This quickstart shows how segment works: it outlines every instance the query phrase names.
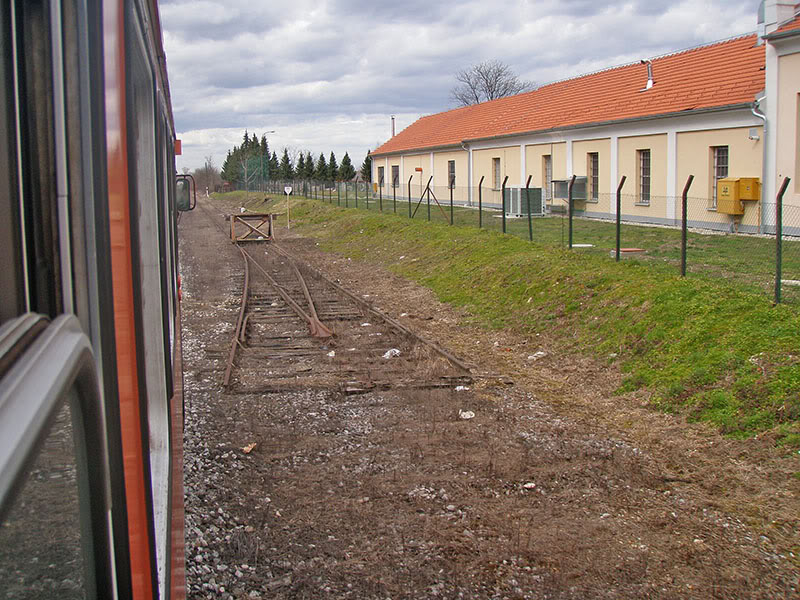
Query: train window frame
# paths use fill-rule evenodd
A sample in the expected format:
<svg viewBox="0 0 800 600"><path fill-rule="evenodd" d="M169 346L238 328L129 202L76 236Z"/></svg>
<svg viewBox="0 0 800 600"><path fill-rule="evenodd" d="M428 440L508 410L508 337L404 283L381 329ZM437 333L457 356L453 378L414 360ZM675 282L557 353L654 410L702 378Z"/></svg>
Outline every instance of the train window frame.
<svg viewBox="0 0 800 600"><path fill-rule="evenodd" d="M45 316L28 313L0 327L0 363L8 363L0 379L0 454L0 523L4 522L50 429L57 412L69 404L72 417L81 528L81 546L84 557L84 590L88 597L114 597L114 577L109 545L111 538L108 515L110 511L110 474L104 446L105 433L100 409L102 402L97 371L89 340L75 315L61 315L48 325Z"/></svg>

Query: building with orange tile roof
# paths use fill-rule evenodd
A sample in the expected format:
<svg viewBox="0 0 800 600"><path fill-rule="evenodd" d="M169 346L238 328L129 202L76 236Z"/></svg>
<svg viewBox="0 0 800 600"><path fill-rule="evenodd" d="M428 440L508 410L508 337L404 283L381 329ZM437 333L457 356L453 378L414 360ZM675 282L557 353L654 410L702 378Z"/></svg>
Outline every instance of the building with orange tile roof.
<svg viewBox="0 0 800 600"><path fill-rule="evenodd" d="M723 177L759 178L764 184L764 198L774 198L778 179L785 172L796 179L799 139L797 131L800 23L797 4L766 0L759 9L759 34L746 35L549 84L526 93L422 117L373 151L373 182L381 181L387 195L400 190L415 197L424 192L428 183L436 190L447 190L454 183L460 201L474 204L479 184L482 201L499 205L502 182L508 187L540 187L550 207L558 206L558 188L552 182L576 176L586 178L582 208L585 216L614 216L616 188L622 176L626 176L624 215L629 220L675 225L679 210L679 195L689 175L695 176L690 195L707 199L708 214L703 219L715 228L734 227L758 232L769 218L764 202L747 202L744 215L731 215L716 209L717 180ZM800 201L793 186L787 201ZM778 118L788 121L790 127L777 126Z"/></svg>

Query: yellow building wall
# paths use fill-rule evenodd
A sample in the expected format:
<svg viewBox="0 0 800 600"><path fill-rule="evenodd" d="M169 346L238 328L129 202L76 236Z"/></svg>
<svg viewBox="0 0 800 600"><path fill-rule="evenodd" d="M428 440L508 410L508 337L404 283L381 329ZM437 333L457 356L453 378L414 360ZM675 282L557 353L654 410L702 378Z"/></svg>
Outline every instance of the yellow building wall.
<svg viewBox="0 0 800 600"><path fill-rule="evenodd" d="M694 180L689 192L689 219L728 223L733 221L732 216L707 209L711 204L712 190L713 146L727 146L729 150L728 177L761 177L763 152L763 128L757 127L759 140L749 140L749 127L677 133L677 171L676 194L680 195L690 174L694 175ZM759 225L759 208L756 202L747 202L741 223L751 225ZM679 201L675 212L680 213Z"/></svg>
<svg viewBox="0 0 800 600"><path fill-rule="evenodd" d="M404 186L404 182L402 181L403 175L400 156L393 156L388 159L388 170L385 175L386 181L386 189L391 193L392 177L392 166L398 166L398 190L402 190Z"/></svg>
<svg viewBox="0 0 800 600"><path fill-rule="evenodd" d="M493 176L493 158L500 158L501 184L504 177L508 175L507 185L519 186L520 178L520 150L518 145L510 147L501 147L490 149L473 151L473 185L477 186L482 176L486 177L483 185L484 189L492 189L494 185Z"/></svg>
<svg viewBox="0 0 800 600"><path fill-rule="evenodd" d="M779 188L785 176L793 177L783 201L788 204L800 205L800 53L779 57L778 62L778 120L777 137L776 192Z"/></svg>
<svg viewBox="0 0 800 600"><path fill-rule="evenodd" d="M468 193L469 184L468 175L468 167L469 155L467 151L461 150L459 151L439 152L434 154L434 179L432 183L436 195L440 200L449 199L448 162L454 159L455 163L455 173L456 179L453 194L454 202L467 202L469 198Z"/></svg>
<svg viewBox="0 0 800 600"><path fill-rule="evenodd" d="M666 134L657 135L622 137L618 139L617 185L623 174L627 179L622 191L622 214L648 216L663 218L667 218L667 169L668 153L667 148L668 140ZM650 149L651 177L650 194L651 198L649 206L640 204L639 156L638 150Z"/></svg>
<svg viewBox="0 0 800 600"><path fill-rule="evenodd" d="M609 180L610 166L610 139L603 139L575 141L572 145L572 156L573 174L577 176L588 176L588 153L598 153L598 198L597 202L586 200L586 210L592 212L609 212L611 208L609 190L611 185ZM589 191L589 186L587 181L587 196ZM559 178L554 176L554 180Z"/></svg>
<svg viewBox="0 0 800 600"><path fill-rule="evenodd" d="M551 155L552 171L552 178L555 180L561 180L566 179L566 166L567 146L566 142L553 143L530 145L526 146L526 170L525 179L532 174L531 187L543 187L545 174L544 167L544 156Z"/></svg>
<svg viewBox="0 0 800 600"><path fill-rule="evenodd" d="M402 184L402 188L407 195L408 183L408 179L413 175L411 190L412 197L419 197L425 189L430 174L430 153L416 155L406 155L403 157L404 163L404 176L405 180ZM422 168L421 173L414 170L418 168Z"/></svg>

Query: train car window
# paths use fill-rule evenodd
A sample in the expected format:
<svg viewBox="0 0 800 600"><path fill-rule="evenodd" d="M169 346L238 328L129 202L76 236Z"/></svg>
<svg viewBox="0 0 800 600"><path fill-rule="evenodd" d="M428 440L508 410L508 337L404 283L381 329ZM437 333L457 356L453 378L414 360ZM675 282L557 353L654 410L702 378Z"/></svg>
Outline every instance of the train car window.
<svg viewBox="0 0 800 600"><path fill-rule="evenodd" d="M85 570L87 566L82 552L80 511L75 446L70 408L67 403L57 413L50 430L25 480L24 486L18 494L0 530L0 586L8 598L29 599L77 599L85 597Z"/></svg>
<svg viewBox="0 0 800 600"><path fill-rule="evenodd" d="M158 191L158 211L160 215L159 242L161 250L162 296L162 329L164 340L164 346L166 350L164 358L168 397L173 397L173 375L172 370L173 342L175 338L174 323L174 307L172 302L173 264L173 255L171 251L171 215L168 209L168 202L165 177L166 161L166 121L163 113L159 111L157 123L157 146L156 163Z"/></svg>
<svg viewBox="0 0 800 600"><path fill-rule="evenodd" d="M13 39L11 25L11 8L8 2L0 5L0 266L0 288L3 292L0 296L0 324L27 311L27 296L24 277L25 265L21 235L21 223L20 198L17 192L18 173L16 155L16 120L14 74L12 59Z"/></svg>
<svg viewBox="0 0 800 600"><path fill-rule="evenodd" d="M55 120L50 3L42 0L12 2L12 13L16 70L20 181L22 196L25 247L28 268L27 277L31 310L54 317L64 309L61 284L61 263L59 257L59 229L58 192L56 176L56 144L55 135L57 124Z"/></svg>

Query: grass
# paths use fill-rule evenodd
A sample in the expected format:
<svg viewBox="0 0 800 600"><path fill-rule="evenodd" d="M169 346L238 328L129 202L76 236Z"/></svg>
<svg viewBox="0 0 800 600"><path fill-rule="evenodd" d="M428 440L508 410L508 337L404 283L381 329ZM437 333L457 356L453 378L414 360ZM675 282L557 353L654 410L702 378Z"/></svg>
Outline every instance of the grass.
<svg viewBox="0 0 800 600"><path fill-rule="evenodd" d="M455 226L362 210L347 210L316 201L296 199L292 210L293 220L328 249L351 257L381 263L393 271L433 289L440 300L469 309L478 324L493 328L509 328L528 336L545 331L563 352L578 353L619 365L625 376L619 393L648 389L653 405L663 410L685 414L691 419L711 423L731 437L746 437L769 431L779 444L800 448L800 308L784 304L774 306L760 288L707 277L679 278L674 269L656 268L648 261L612 261L606 254L572 251L537 240L532 243L514 236L468 226ZM648 228L644 235L673 235L669 230ZM716 260L724 262L725 252L734 252L725 246Z"/></svg>

